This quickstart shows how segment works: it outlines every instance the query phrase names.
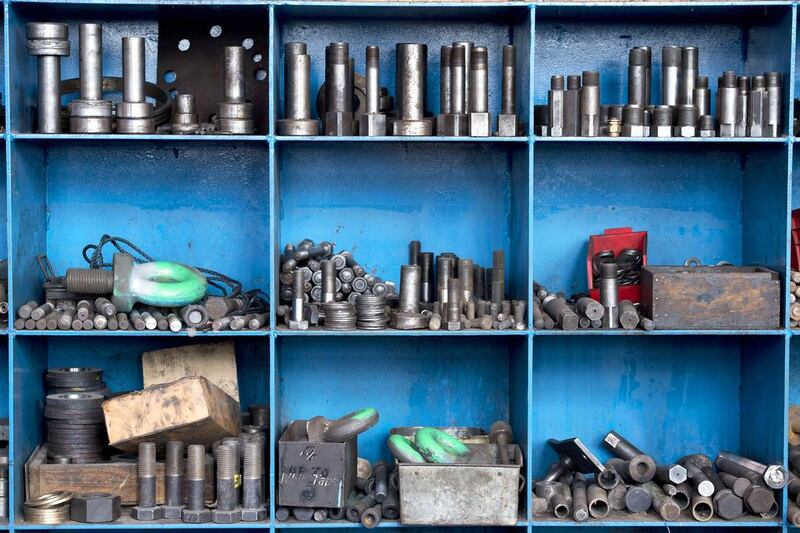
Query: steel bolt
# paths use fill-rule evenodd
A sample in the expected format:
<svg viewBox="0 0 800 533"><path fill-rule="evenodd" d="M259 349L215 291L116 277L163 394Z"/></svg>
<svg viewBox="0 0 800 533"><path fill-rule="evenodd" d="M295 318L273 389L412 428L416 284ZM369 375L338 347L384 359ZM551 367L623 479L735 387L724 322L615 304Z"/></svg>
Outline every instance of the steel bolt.
<svg viewBox="0 0 800 533"><path fill-rule="evenodd" d="M163 517L163 511L161 507L157 507L155 503L156 485L155 471L156 451L156 446L154 442L141 442L138 447L137 474L137 506L132 508L131 515L133 519L141 521L148 521L157 520Z"/></svg>

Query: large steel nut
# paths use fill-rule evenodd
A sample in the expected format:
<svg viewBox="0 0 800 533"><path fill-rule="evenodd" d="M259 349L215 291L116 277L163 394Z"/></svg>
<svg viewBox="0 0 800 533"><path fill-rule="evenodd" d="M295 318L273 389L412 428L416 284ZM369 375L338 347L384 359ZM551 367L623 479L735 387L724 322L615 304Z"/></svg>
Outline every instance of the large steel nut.
<svg viewBox="0 0 800 533"><path fill-rule="evenodd" d="M115 496L108 493L87 493L74 495L70 504L70 515L72 520L85 523L104 523L116 521L121 517L121 499L119 495Z"/></svg>

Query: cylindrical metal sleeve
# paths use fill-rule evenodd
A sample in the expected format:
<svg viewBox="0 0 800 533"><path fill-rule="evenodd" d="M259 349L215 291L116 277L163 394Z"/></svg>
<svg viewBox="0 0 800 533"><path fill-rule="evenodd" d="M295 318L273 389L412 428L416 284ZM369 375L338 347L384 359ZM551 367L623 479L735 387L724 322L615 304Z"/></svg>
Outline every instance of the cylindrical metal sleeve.
<svg viewBox="0 0 800 533"><path fill-rule="evenodd" d="M451 59L453 47L450 45L441 46L440 59L440 114L451 114Z"/></svg>
<svg viewBox="0 0 800 533"><path fill-rule="evenodd" d="M516 106L516 89L515 85L516 71L516 47L513 45L503 45L503 52L502 86L501 109L501 113L507 115L515 114Z"/></svg>
<svg viewBox="0 0 800 533"><path fill-rule="evenodd" d="M681 64L681 48L677 46L666 46L662 48L662 73L661 77L662 85L662 104L666 105L675 106L679 103L680 76Z"/></svg>
<svg viewBox="0 0 800 533"><path fill-rule="evenodd" d="M92 23L82 23L79 28L80 48L80 93L82 99L91 100L98 100L102 98L102 25Z"/></svg>
<svg viewBox="0 0 800 533"><path fill-rule="evenodd" d="M42 133L61 133L60 116L61 105L60 100L61 56L38 56L38 65L38 131Z"/></svg>
<svg viewBox="0 0 800 533"><path fill-rule="evenodd" d="M123 101L128 102L145 102L144 88L145 82L145 45L144 38L140 37L123 37Z"/></svg>
<svg viewBox="0 0 800 533"><path fill-rule="evenodd" d="M353 86L350 74L349 47L348 43L330 43L326 48L325 78L326 90L326 108L328 112L334 111L348 113L352 112Z"/></svg>
<svg viewBox="0 0 800 533"><path fill-rule="evenodd" d="M399 308L401 312L408 312L415 313L419 312L419 301L421 278L421 267L418 265L402 265L401 270Z"/></svg>
<svg viewBox="0 0 800 533"><path fill-rule="evenodd" d="M380 113L380 71L379 48L376 46L367 46L366 51L366 94L367 100L366 113Z"/></svg>
<svg viewBox="0 0 800 533"><path fill-rule="evenodd" d="M396 87L398 118L402 120L420 120L424 118L425 102L425 93L427 74L427 46L423 44L409 43L399 43L396 48L397 65L396 70Z"/></svg>
<svg viewBox="0 0 800 533"><path fill-rule="evenodd" d="M284 60L285 71L284 118L295 120L303 120L310 119L310 57L306 53L306 43L286 43L285 47Z"/></svg>
<svg viewBox="0 0 800 533"><path fill-rule="evenodd" d="M450 99L451 111L454 114L461 114L465 113L466 76L466 48L463 46L454 46L452 50L450 71L451 69L451 95Z"/></svg>

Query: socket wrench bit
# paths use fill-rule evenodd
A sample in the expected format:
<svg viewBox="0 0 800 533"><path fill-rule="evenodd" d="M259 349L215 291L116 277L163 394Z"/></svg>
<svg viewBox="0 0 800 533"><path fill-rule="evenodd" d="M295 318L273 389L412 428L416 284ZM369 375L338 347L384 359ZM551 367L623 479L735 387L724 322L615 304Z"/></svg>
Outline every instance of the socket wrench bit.
<svg viewBox="0 0 800 533"><path fill-rule="evenodd" d="M581 102L581 136L588 137L594 137L599 136L600 116L600 73L597 71L584 71L582 75Z"/></svg>
<svg viewBox="0 0 800 533"><path fill-rule="evenodd" d="M217 447L215 452L216 462L216 486L217 504L211 513L212 522L226 524L241 522L241 509L238 505L236 483L240 481L235 474L236 464L239 460L238 450L228 444L222 444Z"/></svg>
<svg viewBox="0 0 800 533"><path fill-rule="evenodd" d="M246 93L245 48L240 46L226 46L224 50L223 67L223 102L218 103L217 120L218 132L222 134L240 134L245 135L254 134L253 104L247 101Z"/></svg>
<svg viewBox="0 0 800 533"><path fill-rule="evenodd" d="M328 45L325 50L325 113L323 119L325 135L334 136L349 136L354 134L355 126L353 112L353 81L350 65L349 44L345 42L335 42Z"/></svg>
<svg viewBox="0 0 800 533"><path fill-rule="evenodd" d="M652 500L652 506L664 521L673 521L679 518L681 510L671 497L667 495L657 483L653 481L648 481L641 486L649 492Z"/></svg>
<svg viewBox="0 0 800 533"><path fill-rule="evenodd" d="M746 76L738 76L737 82L736 112L734 126L734 137L745 137L749 136L748 125L748 118L749 112L748 108L750 88L750 78Z"/></svg>
<svg viewBox="0 0 800 533"><path fill-rule="evenodd" d="M366 51L366 113L359 115L359 136L386 136L386 115L380 112L380 63L379 48L376 46L367 46Z"/></svg>
<svg viewBox="0 0 800 533"><path fill-rule="evenodd" d="M489 88L488 77L488 51L486 47L476 46L472 48L469 75L469 129L471 137L487 137L491 135L491 126L492 122L488 107L488 92Z"/></svg>
<svg viewBox="0 0 800 533"><path fill-rule="evenodd" d="M184 510L184 446L182 441L168 441L166 447L165 482L165 504L162 508L163 512L163 518L168 519L181 519L183 508Z"/></svg>
<svg viewBox="0 0 800 533"><path fill-rule="evenodd" d="M563 136L568 137L580 136L580 102L581 80L580 75L567 75L567 89L564 93L564 101Z"/></svg>
<svg viewBox="0 0 800 533"><path fill-rule="evenodd" d="M501 111L498 117L497 136L506 137L518 136L522 134L522 124L519 116L516 112L516 47L513 45L504 45L502 52L502 80Z"/></svg>
<svg viewBox="0 0 800 533"><path fill-rule="evenodd" d="M649 90L650 83L649 76L651 68L649 48L641 47L636 47L629 50L628 77L628 105L646 106L650 105Z"/></svg>
<svg viewBox="0 0 800 533"><path fill-rule="evenodd" d="M149 521L161 519L163 515L162 507L156 506L156 479L155 474L156 452L156 444L153 442L141 442L138 446L137 473L137 505L132 508L131 512L131 516L134 520L145 521Z"/></svg>
<svg viewBox="0 0 800 533"><path fill-rule="evenodd" d="M466 58L467 48L454 43L451 51L450 62L450 112L440 116L437 122L437 136L465 136L469 134L469 126L468 117L465 111L465 96L467 72L466 67L467 63Z"/></svg>
<svg viewBox="0 0 800 533"><path fill-rule="evenodd" d="M736 74L732 71L725 71L722 76L718 79L717 106L717 118L719 133L719 137L733 137L735 133L736 109L737 97Z"/></svg>
<svg viewBox="0 0 800 533"><path fill-rule="evenodd" d="M61 64L61 57L70 55L69 34L68 24L58 23L26 23L26 30L27 47L30 54L38 57L37 133L61 133L61 122L60 118L61 106L60 98Z"/></svg>
<svg viewBox="0 0 800 533"><path fill-rule="evenodd" d="M153 116L153 104L145 100L145 42L143 37L123 37L123 101L117 104L116 115L116 132L126 134L150 134L155 132L155 128Z"/></svg>
<svg viewBox="0 0 800 533"><path fill-rule="evenodd" d="M566 301L550 293L543 301L543 307L545 311L556 323L562 329L568 331L573 331L578 329L579 316L569 307Z"/></svg>
<svg viewBox="0 0 800 533"><path fill-rule="evenodd" d="M777 72L765 72L768 97L768 105L766 117L766 122L765 137L780 137L783 133L783 99L781 73Z"/></svg>
<svg viewBox="0 0 800 533"><path fill-rule="evenodd" d="M307 52L307 44L302 42L289 42L284 45L284 118L277 121L277 135L298 136L313 136L319 134L319 122L311 118L310 81L310 69L311 59Z"/></svg>
<svg viewBox="0 0 800 533"><path fill-rule="evenodd" d="M392 135L399 136L426 136L433 135L433 119L425 116L426 102L427 68L427 48L426 44L408 43L398 43L396 47L396 77L397 117L391 124Z"/></svg>
<svg viewBox="0 0 800 533"><path fill-rule="evenodd" d="M674 109L672 106L664 105L654 106L652 113L652 122L650 130L650 136L653 137L667 138L672 137L674 120Z"/></svg>
<svg viewBox="0 0 800 533"><path fill-rule="evenodd" d="M603 305L605 312L602 319L603 328L614 329L619 328L618 291L617 263L602 263L600 270L600 279L599 283L600 297L600 303Z"/></svg>
<svg viewBox="0 0 800 533"><path fill-rule="evenodd" d="M681 61L680 74L679 97L679 104L684 105L694 105L694 91L696 79L698 74L699 54L698 48L690 46L681 48Z"/></svg>
<svg viewBox="0 0 800 533"><path fill-rule="evenodd" d="M79 25L80 57L80 98L71 101L68 106L70 117L70 131L74 133L112 133L112 101L102 99L102 28L101 24L83 23Z"/></svg>
<svg viewBox="0 0 800 533"><path fill-rule="evenodd" d="M698 76L695 82L695 86L693 90L693 104L697 107L699 116L708 115L710 114L710 94L711 94L708 83L708 76Z"/></svg>
<svg viewBox="0 0 800 533"><path fill-rule="evenodd" d="M309 323L305 316L305 284L303 271L299 269L293 272L292 287L292 305L289 323L289 328L295 330L307 330Z"/></svg>
<svg viewBox="0 0 800 533"><path fill-rule="evenodd" d="M564 115L564 98L565 94L564 87L564 77L560 75L551 76L550 90L548 92L548 136L553 137L559 137L563 136Z"/></svg>
<svg viewBox="0 0 800 533"><path fill-rule="evenodd" d="M623 471L618 468L619 463L615 463L615 467L623 476L635 482L642 483L652 480L656 472L656 465L653 459L634 446L615 431L609 431L603 439L603 444L613 453L622 460L627 462Z"/></svg>
<svg viewBox="0 0 800 533"><path fill-rule="evenodd" d="M662 97L662 104L676 107L679 103L679 97L681 73L681 48L677 46L664 46L662 49L662 70L661 77L662 89L661 93Z"/></svg>
<svg viewBox="0 0 800 533"><path fill-rule="evenodd" d="M748 458L736 455L729 452L720 452L716 460L716 465L719 470L727 472L734 475L743 475L744 472L750 471L762 476L767 486L773 489L782 489L788 482L788 472L779 464L766 465Z"/></svg>
<svg viewBox="0 0 800 533"><path fill-rule="evenodd" d="M766 78L763 76L753 76L751 86L748 102L747 116L747 124L749 136L754 137L764 137L766 128L766 120L768 113L768 94L766 86Z"/></svg>
<svg viewBox="0 0 800 533"><path fill-rule="evenodd" d="M200 130L200 126L196 110L196 103L194 94L178 94L175 99L171 122L171 132L174 134L197 134Z"/></svg>
<svg viewBox="0 0 800 533"><path fill-rule="evenodd" d="M676 122L673 133L675 137L693 138L697 136L697 124L698 122L697 107L692 104L686 105L682 104L677 107Z"/></svg>
<svg viewBox="0 0 800 533"><path fill-rule="evenodd" d="M699 130L699 136L705 138L716 137L716 123L714 117L710 115L703 115L698 118Z"/></svg>
<svg viewBox="0 0 800 533"><path fill-rule="evenodd" d="M644 108L640 105L628 105L623 108L622 137L645 137L644 113Z"/></svg>

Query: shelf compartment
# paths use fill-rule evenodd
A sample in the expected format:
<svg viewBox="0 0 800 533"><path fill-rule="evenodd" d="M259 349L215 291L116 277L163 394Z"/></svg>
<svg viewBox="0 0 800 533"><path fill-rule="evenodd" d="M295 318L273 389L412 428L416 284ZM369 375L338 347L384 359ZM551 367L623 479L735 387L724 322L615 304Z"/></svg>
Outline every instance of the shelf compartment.
<svg viewBox="0 0 800 533"><path fill-rule="evenodd" d="M83 22L100 22L103 26L103 76L122 76L122 38L126 36L141 36L146 38L145 53L146 81L156 83L172 94L179 92L196 94L200 121L208 122L222 96L222 59L224 46L242 45L243 39L236 34L247 33L247 28L253 28L253 35L247 35L253 42L247 53L247 96L253 101L256 133L267 135L268 49L269 8L265 5L203 5L114 4L47 2L21 2L9 7L9 48L10 70L15 73L7 100L10 105L10 132L35 132L38 87L37 74L37 58L29 55L26 45L25 22L61 22L69 24L70 55L61 59L62 80L79 77L79 24ZM180 40L188 40L189 47L180 57L188 59L180 65L170 66L166 57L158 65L159 23L174 29L180 19L193 22L182 26L179 38L174 35L164 35L177 48ZM213 25L221 26L221 34L212 40L210 30ZM75 95L61 97L64 105ZM122 95L112 93L112 99L119 101ZM173 72L178 76L173 80L167 72ZM217 54L211 62L207 54ZM259 62L253 59L256 54L260 55Z"/></svg>
<svg viewBox="0 0 800 533"><path fill-rule="evenodd" d="M549 438L564 439L578 436L603 462L611 456L601 443L608 430L616 430L658 461L674 461L687 454L702 453L712 456L721 451L731 451L769 463L783 463L785 454L784 388L774 386L786 372L784 356L786 338L777 336L741 337L698 336L692 337L644 337L631 338L534 337L531 392L532 434L530 457L534 480L541 478L556 457L545 442ZM767 524L776 525L775 521L755 521L754 525ZM637 522L640 518L632 515L628 521ZM546 520L550 517L537 517L533 520Z"/></svg>
<svg viewBox="0 0 800 533"><path fill-rule="evenodd" d="M528 401L528 340L524 337L480 338L366 338L277 337L276 342L276 374L280 376L279 390L273 404L277 439L291 421L320 415L335 418L363 407L375 407L381 416L376 426L359 436L359 456L371 461L391 459L386 440L392 427L424 425L445 426L474 426L486 429L497 419L511 423L515 442L523 451L523 472L527 469ZM524 518L525 493L520 493L522 512Z"/></svg>
<svg viewBox="0 0 800 533"><path fill-rule="evenodd" d="M306 42L311 60L311 91L312 117L319 118L316 104L318 90L324 81L325 47L330 42L348 42L357 74L365 75L365 49L367 45L379 45L381 56L381 83L396 100L396 68L395 47L397 43L413 42L426 44L428 49L426 100L426 109L434 118L439 111L440 48L455 41L470 41L488 48L489 58L489 110L492 115L492 131L496 129L496 119L501 102L502 45L513 44L517 46L517 110L527 131L529 131L529 70L531 26L531 12L527 6L487 5L430 6L426 5L371 5L368 10L355 6L303 5L278 5L275 9L276 26L275 39L276 66L273 73L276 85L273 89L276 118L283 117L283 61L284 42Z"/></svg>
<svg viewBox="0 0 800 533"><path fill-rule="evenodd" d="M65 337L17 337L14 341L13 370L14 374L13 407L14 432L12 465L13 499L15 506L13 510L17 522L23 521L22 504L25 498L24 465L33 451L45 439L45 423L43 409L46 391L44 376L48 368L69 367L92 367L104 369L104 382L112 392L141 390L143 386L141 355L145 351L210 342L204 339L131 338L124 342L108 337L85 338ZM250 404L270 405L268 380L270 364L268 339L240 338L234 340L241 405L246 409Z"/></svg>
<svg viewBox="0 0 800 533"><path fill-rule="evenodd" d="M648 263L652 265L681 265L688 257L698 257L704 265L726 260L736 265L750 264L765 266L776 270L786 279L788 171L786 145L757 145L735 144L703 146L695 144L680 144L665 148L633 143L614 145L587 142L578 150L566 143L535 143L533 190L533 278L551 291L577 292L586 290L586 257L589 234L601 234L605 228L627 227L648 232Z"/></svg>
<svg viewBox="0 0 800 533"><path fill-rule="evenodd" d="M12 285L13 311L26 300L42 300L41 275L35 262L36 254L47 253L57 274L62 276L68 266L86 267L80 252L87 243L96 243L103 234L125 237L156 258L209 268L241 281L247 289L260 287L269 292L269 190L268 145L225 143L116 143L112 150L103 142L66 143L43 141L15 143L12 157L15 170L12 180L13 215L17 221L12 239ZM109 246L104 260L110 262L113 248Z"/></svg>
<svg viewBox="0 0 800 533"><path fill-rule="evenodd" d="M493 249L504 249L506 260L506 294L515 298L528 298L528 188L529 146L517 143L397 143L371 144L368 150L358 143L285 143L276 147L280 210L277 246L281 248L288 242L296 244L305 238L335 241L336 250L351 250L356 260L376 276L399 283L400 266L408 262L408 241L421 240L423 251L443 252L449 251L485 267L491 265Z"/></svg>
<svg viewBox="0 0 800 533"><path fill-rule="evenodd" d="M627 102L627 78L628 50L635 46L650 46L652 50L651 102L655 105L661 103L661 48L668 45L693 46L699 47L699 74L708 77L712 95L716 95L717 79L725 70L735 70L737 74L750 76L768 71L780 71L784 77L784 134L789 132L791 52L794 11L790 4L726 6L720 5L666 5L662 4L649 5L538 5L535 11L535 58L534 99L537 104L546 104L551 75L579 74L585 70L599 70L601 74L601 104L623 104ZM716 105L712 96L711 110L715 113Z"/></svg>

